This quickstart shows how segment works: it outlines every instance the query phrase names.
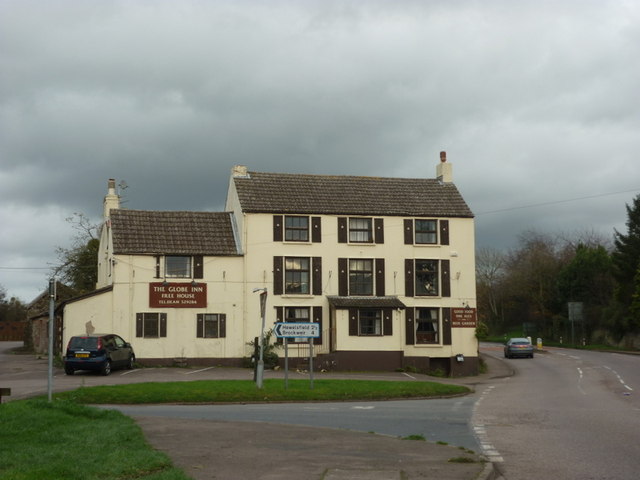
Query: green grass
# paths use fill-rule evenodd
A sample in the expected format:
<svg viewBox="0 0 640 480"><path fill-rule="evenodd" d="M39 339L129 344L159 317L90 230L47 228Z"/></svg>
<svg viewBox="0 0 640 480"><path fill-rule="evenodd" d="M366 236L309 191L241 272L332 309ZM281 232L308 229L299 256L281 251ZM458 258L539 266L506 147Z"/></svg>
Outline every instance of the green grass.
<svg viewBox="0 0 640 480"><path fill-rule="evenodd" d="M42 398L10 402L0 405L0 479L5 480L190 480L182 470L173 467L170 459L148 445L140 429L133 420L116 411L96 409L82 404L204 403L377 400L397 398L437 397L464 394L470 391L467 387L426 382L344 380L317 380L312 390L308 380L289 380L289 388L285 390L283 380L266 379L263 389L257 389L254 382L239 380L154 383L88 387L55 394L51 404Z"/></svg>
<svg viewBox="0 0 640 480"><path fill-rule="evenodd" d="M0 404L0 477L4 480L76 480L186 480L190 478L181 470L173 467L171 461L166 455L155 450L147 443L140 429L133 420L115 411L105 411L66 401L57 400L51 403L41 400L26 400Z"/></svg>
<svg viewBox="0 0 640 480"><path fill-rule="evenodd" d="M306 380L289 380L289 389L284 389L284 380L274 379L266 379L262 389L257 389L255 383L249 380L221 380L186 382L156 382L123 385L88 387L82 387L72 391L55 394L55 398L69 400L85 404L138 404L161 403L224 403L269 402L334 401L379 400L387 399L437 397L466 394L470 391L467 387L428 382L347 380L318 380L314 382L314 388L310 389L310 382Z"/></svg>

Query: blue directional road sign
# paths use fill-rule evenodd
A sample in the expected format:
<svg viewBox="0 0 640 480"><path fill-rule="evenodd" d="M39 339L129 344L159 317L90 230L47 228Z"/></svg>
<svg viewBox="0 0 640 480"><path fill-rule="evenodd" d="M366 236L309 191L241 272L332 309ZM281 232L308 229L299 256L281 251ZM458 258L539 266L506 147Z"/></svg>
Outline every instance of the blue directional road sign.
<svg viewBox="0 0 640 480"><path fill-rule="evenodd" d="M319 323L299 322L301 323L293 322L277 322L273 330L277 338L316 338L320 336L320 328Z"/></svg>

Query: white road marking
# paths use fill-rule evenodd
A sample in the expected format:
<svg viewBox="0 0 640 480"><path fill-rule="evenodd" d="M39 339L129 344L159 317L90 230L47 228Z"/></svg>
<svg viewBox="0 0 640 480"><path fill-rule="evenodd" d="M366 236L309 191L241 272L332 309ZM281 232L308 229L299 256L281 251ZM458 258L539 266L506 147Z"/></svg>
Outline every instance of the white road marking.
<svg viewBox="0 0 640 480"><path fill-rule="evenodd" d="M477 424L473 423L472 426L477 439L482 451L482 454L487 457L489 461L496 463L504 462L503 458L496 448L492 445L488 437L485 424L479 423ZM495 385L490 385L481 394L473 409L473 413L472 417L475 418L478 406L495 387Z"/></svg>
<svg viewBox="0 0 640 480"><path fill-rule="evenodd" d="M206 371L216 368L214 367L209 367L201 369L197 370L186 372L185 375L189 375L202 372L205 371Z"/></svg>
<svg viewBox="0 0 640 480"><path fill-rule="evenodd" d="M415 380L417 378L413 376L412 376L405 372L401 372L404 373L402 374L410 378Z"/></svg>

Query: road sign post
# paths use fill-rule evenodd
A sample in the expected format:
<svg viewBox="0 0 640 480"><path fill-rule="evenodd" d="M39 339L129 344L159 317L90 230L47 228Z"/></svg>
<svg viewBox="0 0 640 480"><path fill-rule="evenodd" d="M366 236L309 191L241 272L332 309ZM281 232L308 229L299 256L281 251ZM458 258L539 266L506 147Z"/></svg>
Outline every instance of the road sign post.
<svg viewBox="0 0 640 480"><path fill-rule="evenodd" d="M313 339L320 337L320 326L318 323L304 322L277 322L273 329L274 334L279 338L283 338L285 349L285 389L288 389L288 339L293 338L308 338L310 350L309 348L310 385L310 389L313 389Z"/></svg>

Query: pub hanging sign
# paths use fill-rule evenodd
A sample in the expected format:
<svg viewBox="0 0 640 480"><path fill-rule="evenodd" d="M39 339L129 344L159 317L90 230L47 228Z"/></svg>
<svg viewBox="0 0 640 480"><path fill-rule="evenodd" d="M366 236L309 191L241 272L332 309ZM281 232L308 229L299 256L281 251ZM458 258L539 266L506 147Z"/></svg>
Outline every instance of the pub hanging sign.
<svg viewBox="0 0 640 480"><path fill-rule="evenodd" d="M179 283L158 282L149 284L149 304L150 308L206 308L207 304L207 285L203 283Z"/></svg>

